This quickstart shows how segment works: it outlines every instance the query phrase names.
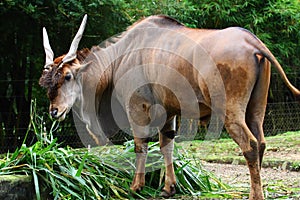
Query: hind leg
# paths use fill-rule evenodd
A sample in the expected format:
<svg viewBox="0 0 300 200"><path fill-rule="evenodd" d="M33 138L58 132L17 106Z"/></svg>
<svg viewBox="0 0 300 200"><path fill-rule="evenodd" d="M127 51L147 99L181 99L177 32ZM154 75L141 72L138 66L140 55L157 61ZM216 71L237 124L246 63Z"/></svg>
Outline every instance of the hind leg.
<svg viewBox="0 0 300 200"><path fill-rule="evenodd" d="M259 157L258 142L247 126L247 125L244 119L245 113L232 112L227 114L225 121L225 125L228 132L233 139L240 147L246 160L249 169L250 175L251 183L250 200L259 200L264 199L263 195L261 179L260 174ZM238 111L236 108L232 110Z"/></svg>
<svg viewBox="0 0 300 200"><path fill-rule="evenodd" d="M254 135L258 142L259 154L260 166L261 168L263 157L264 151L266 147L266 144L264 136L263 127L263 122L267 103L267 99L270 80L270 65L269 61L265 60L265 58L263 58L259 60L259 69L260 69L258 78L255 86L251 95L251 97L247 107L246 118L246 122L249 128Z"/></svg>

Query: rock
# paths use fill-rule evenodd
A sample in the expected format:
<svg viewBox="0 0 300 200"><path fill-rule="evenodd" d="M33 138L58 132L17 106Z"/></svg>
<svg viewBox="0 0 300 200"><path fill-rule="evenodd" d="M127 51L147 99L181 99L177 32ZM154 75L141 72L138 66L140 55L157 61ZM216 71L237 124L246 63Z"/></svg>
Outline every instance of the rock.
<svg viewBox="0 0 300 200"><path fill-rule="evenodd" d="M35 199L35 191L32 182L32 178L31 176L23 175L3 175L1 176L0 177L0 199L5 200L22 200Z"/></svg>

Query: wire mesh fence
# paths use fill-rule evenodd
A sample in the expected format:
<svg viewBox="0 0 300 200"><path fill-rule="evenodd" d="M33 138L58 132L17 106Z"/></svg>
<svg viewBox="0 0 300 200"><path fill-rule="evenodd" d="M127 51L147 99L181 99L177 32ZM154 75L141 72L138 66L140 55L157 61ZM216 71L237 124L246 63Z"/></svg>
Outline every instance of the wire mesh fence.
<svg viewBox="0 0 300 200"><path fill-rule="evenodd" d="M300 130L300 106L298 102L286 102L282 103L269 103L267 106L267 110L265 115L264 126L264 131L266 136L270 136L278 134L283 132Z"/></svg>
<svg viewBox="0 0 300 200"><path fill-rule="evenodd" d="M264 130L265 136L271 136L289 131L295 131L300 130L300 104L297 102L283 102L281 103L268 103L263 126ZM182 119L179 127L178 128L178 136L182 139L177 139L178 141L185 140L194 140L192 139L203 140L209 138L208 132L208 128L209 124L203 123L201 121L193 119ZM128 134L120 132L112 138L111 138L114 143L120 143L124 142L124 137L128 138ZM223 131L217 136L222 137L229 137L224 128Z"/></svg>
<svg viewBox="0 0 300 200"><path fill-rule="evenodd" d="M300 130L300 106L298 102L286 102L282 103L267 103L267 109L265 114L264 127L265 136L270 136L289 131L295 131ZM178 128L179 139L181 133L183 140L202 139L206 138L208 124L204 124L197 120L191 119L182 119L179 127ZM59 142L70 146L75 148L80 147L84 147L77 133L77 129L71 119L69 123L64 123L60 124L60 130L55 132L53 136L57 137ZM12 134L8 134L6 135L1 135L0 140L1 144L0 151L3 152L12 151L18 146L22 143L24 138L21 136L16 136ZM130 128L126 132L120 131L109 139L115 144L121 144L126 141L133 139L132 132L130 135ZM35 140L34 133L29 137L27 139L27 143L32 144ZM221 137L228 137L228 136L224 128ZM159 136L155 136L151 139L157 140ZM27 127L24 127L24 135Z"/></svg>

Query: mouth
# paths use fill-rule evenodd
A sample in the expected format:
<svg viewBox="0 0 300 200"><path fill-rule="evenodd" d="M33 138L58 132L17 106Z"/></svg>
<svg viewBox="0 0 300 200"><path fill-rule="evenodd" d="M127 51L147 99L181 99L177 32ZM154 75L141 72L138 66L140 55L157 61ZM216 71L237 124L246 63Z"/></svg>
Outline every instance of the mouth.
<svg viewBox="0 0 300 200"><path fill-rule="evenodd" d="M67 108L59 114L56 118L58 121L63 121L65 119L66 115L69 111L71 109Z"/></svg>

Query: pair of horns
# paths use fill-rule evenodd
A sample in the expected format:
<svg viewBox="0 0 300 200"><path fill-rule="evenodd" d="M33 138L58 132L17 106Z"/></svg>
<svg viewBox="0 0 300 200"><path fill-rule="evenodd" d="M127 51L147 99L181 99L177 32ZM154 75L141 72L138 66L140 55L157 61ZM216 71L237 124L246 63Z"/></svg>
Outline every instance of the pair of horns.
<svg viewBox="0 0 300 200"><path fill-rule="evenodd" d="M62 62L65 63L74 60L76 57L76 53L78 46L83 34L86 24L87 19L87 15L85 15L83 19L79 29L72 42L69 51L63 59ZM49 69L50 67L54 62L54 54L52 50L50 45L49 40L46 29L44 26L43 31L43 43L45 51L46 56L45 69Z"/></svg>

